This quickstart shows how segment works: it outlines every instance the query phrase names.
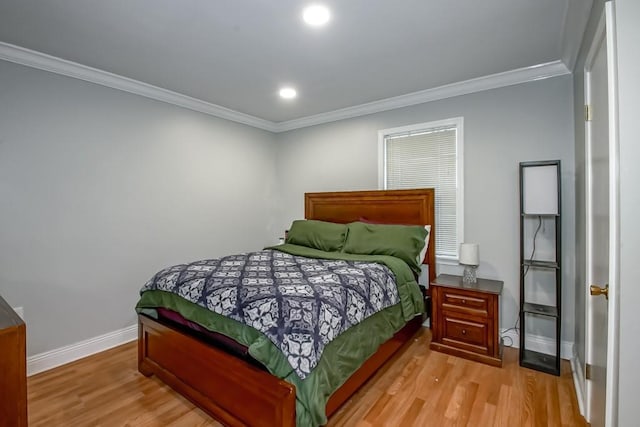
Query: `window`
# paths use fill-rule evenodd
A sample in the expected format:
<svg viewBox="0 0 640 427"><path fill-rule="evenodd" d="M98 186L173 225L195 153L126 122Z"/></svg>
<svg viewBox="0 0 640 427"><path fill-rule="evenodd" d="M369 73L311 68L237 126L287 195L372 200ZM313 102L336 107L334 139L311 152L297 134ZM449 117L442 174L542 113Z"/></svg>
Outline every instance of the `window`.
<svg viewBox="0 0 640 427"><path fill-rule="evenodd" d="M463 241L463 136L463 119L459 117L445 120L379 131L379 184L382 189L436 188L436 255L439 261L457 261L459 244Z"/></svg>

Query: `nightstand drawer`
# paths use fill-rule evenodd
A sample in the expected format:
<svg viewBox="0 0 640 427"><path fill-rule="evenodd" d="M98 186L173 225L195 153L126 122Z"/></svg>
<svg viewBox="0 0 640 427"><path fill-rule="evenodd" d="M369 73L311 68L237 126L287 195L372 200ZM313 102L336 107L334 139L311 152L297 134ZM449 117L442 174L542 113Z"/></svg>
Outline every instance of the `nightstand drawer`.
<svg viewBox="0 0 640 427"><path fill-rule="evenodd" d="M449 341L452 345L452 341L467 348L469 350L488 354L489 350L487 340L487 327L486 323L481 323L470 320L444 315L443 318L444 323L443 342Z"/></svg>
<svg viewBox="0 0 640 427"><path fill-rule="evenodd" d="M442 304L443 309L456 309L476 315L487 316L489 309L489 297L485 295L477 293L473 295L449 289L443 289Z"/></svg>

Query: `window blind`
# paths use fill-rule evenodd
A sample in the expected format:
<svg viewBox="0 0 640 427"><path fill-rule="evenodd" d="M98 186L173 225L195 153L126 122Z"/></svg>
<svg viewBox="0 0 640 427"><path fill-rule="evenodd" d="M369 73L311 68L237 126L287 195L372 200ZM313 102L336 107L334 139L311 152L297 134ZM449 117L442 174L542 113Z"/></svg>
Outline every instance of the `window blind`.
<svg viewBox="0 0 640 427"><path fill-rule="evenodd" d="M436 256L457 257L458 248L457 235L457 211L456 207L457 195L457 130L455 126L446 127L415 132L409 132L385 136L385 186L389 189L436 188L436 201L435 205L437 230L436 235Z"/></svg>

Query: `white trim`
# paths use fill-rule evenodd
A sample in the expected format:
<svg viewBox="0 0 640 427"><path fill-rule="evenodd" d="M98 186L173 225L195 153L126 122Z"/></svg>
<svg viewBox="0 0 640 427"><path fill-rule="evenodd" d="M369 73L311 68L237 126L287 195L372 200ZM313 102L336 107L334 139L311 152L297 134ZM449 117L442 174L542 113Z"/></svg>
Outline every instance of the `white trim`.
<svg viewBox="0 0 640 427"><path fill-rule="evenodd" d="M585 0L570 0L567 1L564 16L564 21L561 45L561 56L563 63L567 66L568 70L573 71L580 49L584 34L585 29L588 22L592 4L592 0L587 0L589 4L588 7L584 7Z"/></svg>
<svg viewBox="0 0 640 427"><path fill-rule="evenodd" d="M455 119L457 128L456 151L457 182L456 195L456 214L457 236L457 254L459 257L459 248L461 243L465 242L464 225L465 221L464 212L464 172L465 168L464 145L464 120L462 116Z"/></svg>
<svg viewBox="0 0 640 427"><path fill-rule="evenodd" d="M324 113L277 123L277 132L282 132L371 114L424 103L508 86L570 74L570 70L560 60L490 75L407 94Z"/></svg>
<svg viewBox="0 0 640 427"><path fill-rule="evenodd" d="M609 203L610 207L609 228L610 239L609 250L609 295L607 359L605 418L605 426L618 426L618 413L619 343L619 286L620 266L619 261L620 239L620 218L619 209L620 201L619 166L620 162L619 149L618 92L617 50L616 31L615 2L612 0L605 3L608 80L609 130Z"/></svg>
<svg viewBox="0 0 640 427"><path fill-rule="evenodd" d="M575 391L580 413L584 417L586 413L585 410L585 386L584 369L584 365L581 361L577 353L575 344L573 346L572 351L573 355L570 360Z"/></svg>
<svg viewBox="0 0 640 427"><path fill-rule="evenodd" d="M138 336L138 325L136 324L125 328L111 332L76 343L32 356L27 358L27 375L30 376L74 361L109 349L132 341L136 340Z"/></svg>
<svg viewBox="0 0 640 427"><path fill-rule="evenodd" d="M605 396L605 426L612 427L617 425L618 412L617 401L618 396L619 358L619 258L620 240L619 217L619 159L617 77L617 52L614 1L607 1L596 30L585 63L585 78L584 87L586 104L591 102L590 68L601 42L605 39L607 51L608 110L609 136L609 247L609 299L608 304L606 385ZM586 186L585 190L586 218L586 252L587 280L585 284L585 355L587 363L593 358L590 342L592 331L592 323L589 284L593 283L589 266L593 241L589 232L591 225L591 194L593 186L590 167L592 134L589 122L585 122L585 139L586 143L585 156ZM591 381L585 381L585 419L591 420L590 407L593 385Z"/></svg>
<svg viewBox="0 0 640 427"><path fill-rule="evenodd" d="M385 140L388 130L378 130L378 189L386 189L386 153Z"/></svg>
<svg viewBox="0 0 640 427"><path fill-rule="evenodd" d="M560 60L490 75L398 96L301 118L276 123L185 95L112 73L0 41L0 59L38 69L78 79L175 105L195 111L277 133L370 114L452 97L564 75L570 74L570 70Z"/></svg>
<svg viewBox="0 0 640 427"><path fill-rule="evenodd" d="M556 342L554 338L537 335L527 334L525 344L527 349L546 354L555 354L556 348ZM560 350L561 354L560 355L562 359L571 359L573 355L574 342L562 340ZM506 329L502 329L500 333L500 337L506 337L512 340L512 344L510 347L515 348L519 348L519 334L512 329L505 333Z"/></svg>
<svg viewBox="0 0 640 427"><path fill-rule="evenodd" d="M591 314L592 309L589 292L589 284L592 283L592 274L590 266L590 260L592 257L593 239L590 232L592 225L592 202L591 197L593 186L591 166L592 149L591 145L592 135L590 121L584 120L585 140L585 226L584 230L585 234L585 268L586 266L585 282L582 287L585 297L585 363L589 363L592 358L590 339L593 333L592 315ZM604 17L601 17L593 38L585 60L584 71L584 99L585 105L590 105L592 96L591 79L591 67L603 37L605 29ZM585 418L588 422L591 418L591 412L592 386L590 382L585 381Z"/></svg>
<svg viewBox="0 0 640 427"><path fill-rule="evenodd" d="M272 132L276 131L275 123L188 96L139 81L63 59L6 43L0 42L0 59L42 70L66 76L123 91L159 101L175 105L192 110Z"/></svg>
<svg viewBox="0 0 640 427"><path fill-rule="evenodd" d="M564 11L563 20L563 31L560 46L561 44L561 60L569 70L572 70L572 64L570 60L570 55L574 52L571 52L568 45L569 43L568 36L570 33L570 29L568 25L572 0L566 2ZM577 51L576 54L577 57Z"/></svg>
<svg viewBox="0 0 640 427"><path fill-rule="evenodd" d="M436 263L440 265L460 266L458 257L446 256L436 256Z"/></svg>

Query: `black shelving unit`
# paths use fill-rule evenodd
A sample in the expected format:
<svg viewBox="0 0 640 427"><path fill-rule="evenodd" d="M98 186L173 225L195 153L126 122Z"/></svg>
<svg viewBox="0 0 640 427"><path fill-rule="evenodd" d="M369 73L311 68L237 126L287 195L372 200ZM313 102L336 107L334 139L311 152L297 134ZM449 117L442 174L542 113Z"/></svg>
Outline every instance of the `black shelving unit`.
<svg viewBox="0 0 640 427"><path fill-rule="evenodd" d="M519 359L521 366L560 376L561 309L561 205L560 160L547 161L522 162L519 169L520 183L520 351ZM536 321L553 322L555 331L555 354L545 354L528 348L526 338ZM555 251L551 259L540 259L536 253L536 240L543 223L554 227ZM551 295L543 295L544 303L531 296L529 290L536 275L543 275L548 279L553 278L548 285L552 288L548 290ZM529 232L536 229L532 236ZM546 168L534 170L528 168Z"/></svg>

